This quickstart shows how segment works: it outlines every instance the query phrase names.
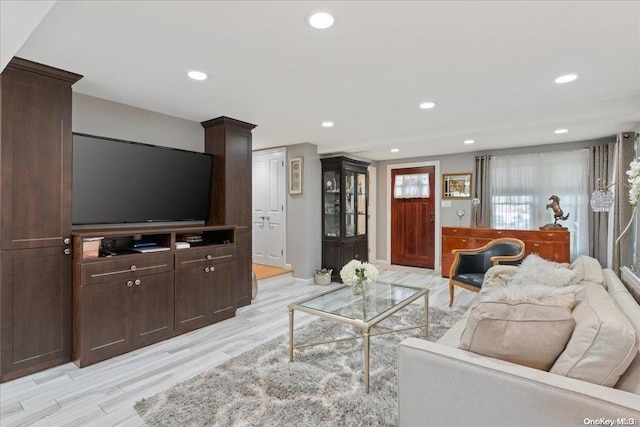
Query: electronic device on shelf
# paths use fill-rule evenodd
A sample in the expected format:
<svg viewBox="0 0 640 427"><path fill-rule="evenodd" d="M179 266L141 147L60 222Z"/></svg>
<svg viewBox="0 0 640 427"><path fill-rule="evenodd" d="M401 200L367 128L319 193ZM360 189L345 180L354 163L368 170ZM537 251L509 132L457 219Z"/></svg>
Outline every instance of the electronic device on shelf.
<svg viewBox="0 0 640 427"><path fill-rule="evenodd" d="M132 248L139 248L146 247L157 246L157 242L148 240L134 240L131 245Z"/></svg>
<svg viewBox="0 0 640 427"><path fill-rule="evenodd" d="M169 251L170 249L169 247L157 246L149 246L147 247L143 247L131 248L132 251L143 253L151 253L156 252Z"/></svg>

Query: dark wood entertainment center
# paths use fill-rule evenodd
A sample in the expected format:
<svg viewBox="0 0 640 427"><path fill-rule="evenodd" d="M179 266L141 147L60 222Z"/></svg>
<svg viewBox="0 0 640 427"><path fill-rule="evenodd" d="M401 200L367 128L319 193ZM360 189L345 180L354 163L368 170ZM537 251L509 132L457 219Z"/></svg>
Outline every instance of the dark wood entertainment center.
<svg viewBox="0 0 640 427"><path fill-rule="evenodd" d="M14 57L0 76L1 99L0 208L1 231L0 244L0 382L7 381L73 360L82 367L234 316L237 308L251 303L251 131L255 125L224 117L203 122L206 152L214 155L210 218L202 225L71 229L71 102L71 85L83 76ZM116 256L95 257L83 249L94 238L114 239L121 245ZM126 242L140 236L153 241L167 250L151 253L138 253L125 250ZM202 234L203 243L184 249L176 249L175 244L181 234Z"/></svg>

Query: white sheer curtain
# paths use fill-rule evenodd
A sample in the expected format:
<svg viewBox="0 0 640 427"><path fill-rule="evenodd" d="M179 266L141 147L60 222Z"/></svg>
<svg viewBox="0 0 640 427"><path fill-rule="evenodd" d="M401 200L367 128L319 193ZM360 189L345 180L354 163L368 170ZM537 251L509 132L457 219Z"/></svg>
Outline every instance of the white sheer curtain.
<svg viewBox="0 0 640 427"><path fill-rule="evenodd" d="M396 175L394 185L394 198L430 198L429 181L429 174L427 173L419 174Z"/></svg>
<svg viewBox="0 0 640 427"><path fill-rule="evenodd" d="M560 198L560 204L565 216L569 214L567 221L558 221L561 225L568 228L571 233L571 260L575 259L578 255L588 254L588 208L589 204L588 185L588 173L589 149L581 150L492 157L491 169L492 227L510 229L537 229L541 226L554 222L553 211L546 208L550 196L555 195Z"/></svg>

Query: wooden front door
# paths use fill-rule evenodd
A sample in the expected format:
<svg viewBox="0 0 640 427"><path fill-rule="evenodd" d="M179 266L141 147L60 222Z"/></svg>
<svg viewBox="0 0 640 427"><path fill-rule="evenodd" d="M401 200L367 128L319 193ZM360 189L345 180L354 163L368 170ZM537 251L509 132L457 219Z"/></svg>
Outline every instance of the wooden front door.
<svg viewBox="0 0 640 427"><path fill-rule="evenodd" d="M436 179L434 166L420 167L397 169L392 169L391 174L391 219L391 263L395 264L434 269L435 237L435 183ZM429 173L429 182L430 198L394 198L394 184L397 175L421 174Z"/></svg>

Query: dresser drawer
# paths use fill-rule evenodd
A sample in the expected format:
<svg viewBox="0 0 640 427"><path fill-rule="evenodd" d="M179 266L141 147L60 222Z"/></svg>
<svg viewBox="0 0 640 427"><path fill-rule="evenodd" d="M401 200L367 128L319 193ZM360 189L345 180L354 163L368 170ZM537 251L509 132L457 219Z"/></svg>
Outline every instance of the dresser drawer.
<svg viewBox="0 0 640 427"><path fill-rule="evenodd" d="M491 239L491 240L501 238L514 238L519 239L525 241L530 239L532 232L527 230L516 230L494 229L479 228L477 229L471 229L471 236L475 237L479 237Z"/></svg>
<svg viewBox="0 0 640 427"><path fill-rule="evenodd" d="M82 285L104 282L117 279L127 279L156 273L169 272L173 270L173 256L170 252L165 254L147 255L123 256L122 260L116 257L112 260L106 261L100 260L100 262L82 264L81 269Z"/></svg>
<svg viewBox="0 0 640 427"><path fill-rule="evenodd" d="M566 231L552 231L540 230L542 231L533 232L532 241L547 242L570 242L570 233Z"/></svg>
<svg viewBox="0 0 640 427"><path fill-rule="evenodd" d="M229 245L207 246L208 247L183 249L176 252L175 258L176 264L176 269L189 268L209 265L218 263L234 261L236 258L236 246L231 244Z"/></svg>

